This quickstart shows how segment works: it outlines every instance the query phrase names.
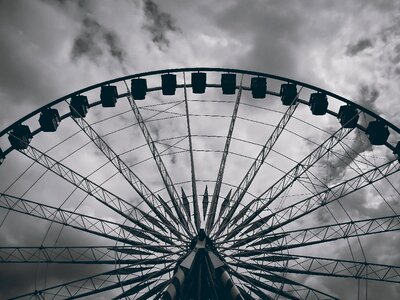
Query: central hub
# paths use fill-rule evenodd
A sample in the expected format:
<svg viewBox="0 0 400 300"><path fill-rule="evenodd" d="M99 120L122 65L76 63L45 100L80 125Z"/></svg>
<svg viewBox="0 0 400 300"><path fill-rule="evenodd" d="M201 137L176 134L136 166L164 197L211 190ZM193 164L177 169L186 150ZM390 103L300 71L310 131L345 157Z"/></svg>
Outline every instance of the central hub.
<svg viewBox="0 0 400 300"><path fill-rule="evenodd" d="M201 242L202 241L206 238L206 234L204 229L200 229L198 234L198 238Z"/></svg>
<svg viewBox="0 0 400 300"><path fill-rule="evenodd" d="M190 243L189 250L190 251L196 248L204 248L208 250L210 250L216 253L216 248L213 241L208 237L204 229L200 229L197 236L193 237L193 238Z"/></svg>

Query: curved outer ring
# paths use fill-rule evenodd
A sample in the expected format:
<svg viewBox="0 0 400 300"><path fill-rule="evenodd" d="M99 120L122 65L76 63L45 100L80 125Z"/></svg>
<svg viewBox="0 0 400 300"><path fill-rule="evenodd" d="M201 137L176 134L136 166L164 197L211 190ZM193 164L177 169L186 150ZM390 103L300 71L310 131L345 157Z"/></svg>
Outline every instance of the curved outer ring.
<svg viewBox="0 0 400 300"><path fill-rule="evenodd" d="M351 104L358 109L378 120L383 121L386 125L399 134L400 134L400 129L390 122L384 119L375 113L366 108L343 97L331 92L312 85L284 77L266 73L245 70L224 68L219 68L199 67L197 68L182 68L166 69L140 73L125 76L106 81L87 87L66 95L43 106L31 112L7 127L0 132L0 137L11 131L13 127L24 122L38 114L45 109L56 105L70 98L75 95L84 93L102 86L135 78L161 74L168 73L195 72L201 71L208 72L225 72L250 75L263 77L280 81L292 83L318 92L324 93L328 96L332 97L347 104ZM220 87L220 84L207 84L206 87ZM148 91L153 91L160 90L162 87L157 87L153 88L148 88ZM100 100L96 102L92 102L89 106L92 107L100 104ZM394 146L386 142L385 144L389 149L394 150ZM6 155L13 150L11 147L4 151L4 155ZM279 96L279 93L267 91L267 94ZM70 112L61 116L61 120L70 116ZM40 132L40 128L31 133L33 136ZM334 116L338 116L335 112L328 110L328 113ZM358 124L357 125L358 128L364 131L367 129ZM119 94L118 98L124 97L128 94ZM300 99L298 100L304 104L308 104L308 102ZM182 88L184 85L177 85L178 88ZM251 90L247 87L242 88L246 90ZM192 85L188 84L189 88Z"/></svg>

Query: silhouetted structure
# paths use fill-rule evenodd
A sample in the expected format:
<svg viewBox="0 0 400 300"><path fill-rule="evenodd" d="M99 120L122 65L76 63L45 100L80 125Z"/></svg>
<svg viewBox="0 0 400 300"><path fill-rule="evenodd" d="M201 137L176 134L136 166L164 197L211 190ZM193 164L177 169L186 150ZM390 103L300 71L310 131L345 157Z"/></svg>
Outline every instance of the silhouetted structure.
<svg viewBox="0 0 400 300"><path fill-rule="evenodd" d="M400 282L400 268L396 266L294 254L291 250L349 238L391 231L400 230L399 215L359 219L307 227L302 218L382 179L388 179L399 170L400 144L393 134L400 134L400 129L364 107L330 92L298 81L260 72L226 69L191 68L156 71L117 78L70 94L44 106L12 124L0 133L0 137L9 135L10 148L0 148L0 165L11 151L18 155L22 154L84 194L111 210L117 218L96 217L50 203L40 202L0 192L0 208L55 223L111 242L106 246L60 247L0 247L0 263L108 264L114 267L103 273L37 290L24 296L28 298L75 298L96 297L103 293L114 292L115 299L134 297L138 299L201 300L277 299L331 299L335 297L300 281L298 275L380 281L389 283ZM30 141L40 132L56 132L61 122L68 117L89 140L89 144L96 147L97 153L104 156L106 162L133 192L136 201L127 201L110 191L109 186L95 183L87 174L81 174L49 154L45 145L41 151ZM331 154L345 155L343 151L334 152L352 132L365 133L371 145L388 147L398 158L379 165L369 162L348 178L337 177L334 184L328 184L310 171L315 167L325 170L330 164L316 165ZM150 155L131 167L109 139L102 136L86 118L90 107L106 108L112 115L102 122L121 115L111 110L123 99L129 107L135 129L140 130L145 141L137 150L147 145ZM226 115L219 111L213 117L223 117L230 121L226 135L217 136L226 143L212 154L220 158L218 172L212 181L214 191L208 189L208 181L196 179L196 164L202 167L203 161L193 159L195 153L209 151L196 146L191 139L206 136L199 132L192 135L191 117L210 116L208 106L211 102L233 107ZM186 132L176 144L168 145L188 154L189 180L177 184L172 180L163 159L166 151L159 152L158 145L169 138L154 138L147 124L157 117L161 120L183 119ZM234 135L235 126L242 121L270 127L272 118L264 122L241 115L243 105L247 110L259 109L259 117L271 110L280 117L263 143L248 141ZM267 160L271 151L290 159L290 167L279 169L281 177L273 179L272 184L260 192L251 186L261 168L270 164ZM317 141L288 125L292 118L313 128L320 128L301 119L312 113L311 121L332 117L337 129L323 130L327 137L322 141ZM313 143L312 150L303 157L292 157L276 150L280 136L286 132ZM252 161L236 185L223 182L227 156L234 153ZM136 172L135 166L152 158L164 186L153 191ZM249 142L259 152L248 156L231 150L231 141ZM166 108L163 103L139 102L152 99L151 92L156 92L156 98L165 95L174 104ZM295 184L305 186L306 193L288 194ZM224 95L222 101L207 97L213 88ZM361 112L372 120L367 126L357 123ZM207 93L202 101L198 95L189 100L190 88L193 94ZM198 182L207 182L203 194L199 193ZM304 105L301 116L293 117L299 105ZM301 97L304 89L308 90L309 100ZM301 198L284 203L288 196ZM155 114L142 116L141 111L146 110ZM284 139L280 150L287 146L289 139ZM191 112L193 102L200 110ZM188 148L178 144L187 140ZM246 100L241 99L243 93L249 93ZM268 107L270 101L276 101L273 108ZM260 130L256 130L248 135L254 137ZM220 187L224 184L230 188L225 191ZM206 137L217 138L214 132ZM130 136L121 142L130 143ZM126 90L118 92L125 84ZM240 83L235 82L239 73ZM350 154L351 162L357 161ZM153 175L147 168L143 171Z"/></svg>

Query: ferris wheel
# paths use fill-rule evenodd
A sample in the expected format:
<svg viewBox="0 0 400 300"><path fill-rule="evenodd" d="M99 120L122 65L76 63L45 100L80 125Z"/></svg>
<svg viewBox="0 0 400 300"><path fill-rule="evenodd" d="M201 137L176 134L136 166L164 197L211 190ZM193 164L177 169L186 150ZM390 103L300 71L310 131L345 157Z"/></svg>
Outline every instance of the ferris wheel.
<svg viewBox="0 0 400 300"><path fill-rule="evenodd" d="M0 186L0 235L0 273L14 273L13 281L20 280L18 289L10 286L1 297L13 299L336 299L344 297L344 290L352 292L354 299L367 299L374 289L398 289L400 281L400 265L396 264L395 244L400 227L399 182L400 129L392 123L357 103L315 86L287 78L259 72L219 68L186 68L152 71L109 80L69 94L34 111L0 132L0 177L5 178Z"/></svg>

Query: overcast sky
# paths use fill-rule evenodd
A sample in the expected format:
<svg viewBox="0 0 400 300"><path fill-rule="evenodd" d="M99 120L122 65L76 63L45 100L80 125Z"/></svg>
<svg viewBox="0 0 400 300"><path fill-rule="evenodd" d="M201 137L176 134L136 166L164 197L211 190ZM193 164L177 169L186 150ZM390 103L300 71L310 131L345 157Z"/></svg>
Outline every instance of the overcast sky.
<svg viewBox="0 0 400 300"><path fill-rule="evenodd" d="M117 0L113 1L53 0L0 1L0 128L4 127L50 101L92 84L129 74L160 69L182 67L224 67L254 70L284 76L316 85L348 98L376 112L396 125L400 125L399 85L400 73L400 2L394 0L310 1L222 0L218 1L152 0ZM0 296L7 293L7 286L11 281L7 279L6 270L0 266L0 279L8 283L0 285ZM385 291L382 299L397 299L400 288ZM340 292L340 297L356 299L350 287ZM324 285L327 290L337 292L338 288L325 281ZM398 243L397 239L388 246L392 251ZM12 288L17 291L23 283L19 282ZM6 236L4 229L0 236ZM14 276L21 274L15 271Z"/></svg>

